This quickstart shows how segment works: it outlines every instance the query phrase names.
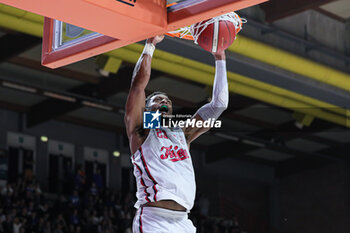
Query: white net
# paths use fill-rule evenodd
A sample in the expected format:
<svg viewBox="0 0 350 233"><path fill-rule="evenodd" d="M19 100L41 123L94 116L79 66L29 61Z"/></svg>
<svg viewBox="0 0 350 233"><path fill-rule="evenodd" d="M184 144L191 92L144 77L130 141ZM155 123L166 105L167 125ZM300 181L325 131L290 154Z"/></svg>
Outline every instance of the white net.
<svg viewBox="0 0 350 233"><path fill-rule="evenodd" d="M236 31L236 35L242 28L242 24L247 22L247 20L243 18L240 18L235 12L231 12L229 13L215 17L211 19L194 24L190 26L184 27L168 33L168 35L173 36L180 37L178 38L185 39L194 40L194 43L198 44L197 43L198 38L203 31L211 24L220 21L229 21L233 23L235 27Z"/></svg>

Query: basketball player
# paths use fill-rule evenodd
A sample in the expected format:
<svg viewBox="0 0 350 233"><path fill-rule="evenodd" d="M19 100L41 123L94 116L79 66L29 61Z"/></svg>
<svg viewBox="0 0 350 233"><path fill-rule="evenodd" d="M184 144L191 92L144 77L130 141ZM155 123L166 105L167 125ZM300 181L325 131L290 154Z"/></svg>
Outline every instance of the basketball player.
<svg viewBox="0 0 350 233"><path fill-rule="evenodd" d="M135 67L130 90L126 105L125 121L127 134L132 155L131 159L134 166L134 173L137 185L137 201L135 205L137 210L133 223L133 233L194 233L196 229L188 218L188 214L194 203L196 186L192 162L189 151L190 143L209 129L205 128L177 128L143 129L143 111L159 111L163 114L172 114L172 102L165 93L156 92L145 98L145 90L150 78L152 57L156 44L162 41L165 36L157 36L147 40L145 47L141 56ZM200 108L193 117L198 121L204 121L210 119L217 119L228 106L228 87L227 82L225 52L213 54L216 60L216 71L211 102Z"/></svg>

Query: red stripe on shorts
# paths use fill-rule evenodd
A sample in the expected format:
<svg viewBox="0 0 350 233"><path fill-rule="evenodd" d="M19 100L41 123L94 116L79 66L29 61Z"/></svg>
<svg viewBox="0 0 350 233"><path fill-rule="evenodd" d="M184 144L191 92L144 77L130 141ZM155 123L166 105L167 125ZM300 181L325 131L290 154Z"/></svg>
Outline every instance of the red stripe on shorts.
<svg viewBox="0 0 350 233"><path fill-rule="evenodd" d="M141 210L139 222L139 227L140 233L143 233L142 224L142 219L143 207L141 207Z"/></svg>

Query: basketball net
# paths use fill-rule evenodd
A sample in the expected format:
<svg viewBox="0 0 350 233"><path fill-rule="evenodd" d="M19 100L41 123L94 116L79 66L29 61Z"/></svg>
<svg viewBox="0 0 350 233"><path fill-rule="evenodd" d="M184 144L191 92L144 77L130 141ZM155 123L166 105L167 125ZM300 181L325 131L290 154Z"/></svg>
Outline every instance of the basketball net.
<svg viewBox="0 0 350 233"><path fill-rule="evenodd" d="M197 42L198 38L203 31L211 24L220 21L229 21L233 23L235 27L236 31L236 36L242 28L243 23L247 23L247 19L241 18L234 12L230 12L230 13L215 17L211 19L199 22L190 26L185 27L166 33L166 35L173 37L177 37L182 39L193 40L195 44L199 44Z"/></svg>

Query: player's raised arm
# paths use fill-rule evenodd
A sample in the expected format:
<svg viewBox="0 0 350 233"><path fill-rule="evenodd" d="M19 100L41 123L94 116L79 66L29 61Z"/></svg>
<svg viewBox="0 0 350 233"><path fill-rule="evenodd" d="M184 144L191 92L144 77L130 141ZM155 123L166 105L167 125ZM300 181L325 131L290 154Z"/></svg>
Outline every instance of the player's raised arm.
<svg viewBox="0 0 350 233"><path fill-rule="evenodd" d="M147 40L144 50L135 66L134 70L130 89L126 104L124 122L125 120L127 134L132 145L133 143L133 136L138 128L142 125L142 120L143 112L145 105L145 89L150 79L151 70L151 66L152 56L155 49L156 44L163 40L164 36L157 36Z"/></svg>
<svg viewBox="0 0 350 233"><path fill-rule="evenodd" d="M203 106L197 111L193 117L198 121L205 121L209 119L216 120L223 112L223 111L227 109L228 105L229 93L228 88L226 66L226 58L224 51L220 53L213 53L215 58L216 70L213 87L212 97L211 101ZM210 128L203 127L199 128L195 127L189 127L184 129L185 136L188 144L190 143L202 134L209 130Z"/></svg>

